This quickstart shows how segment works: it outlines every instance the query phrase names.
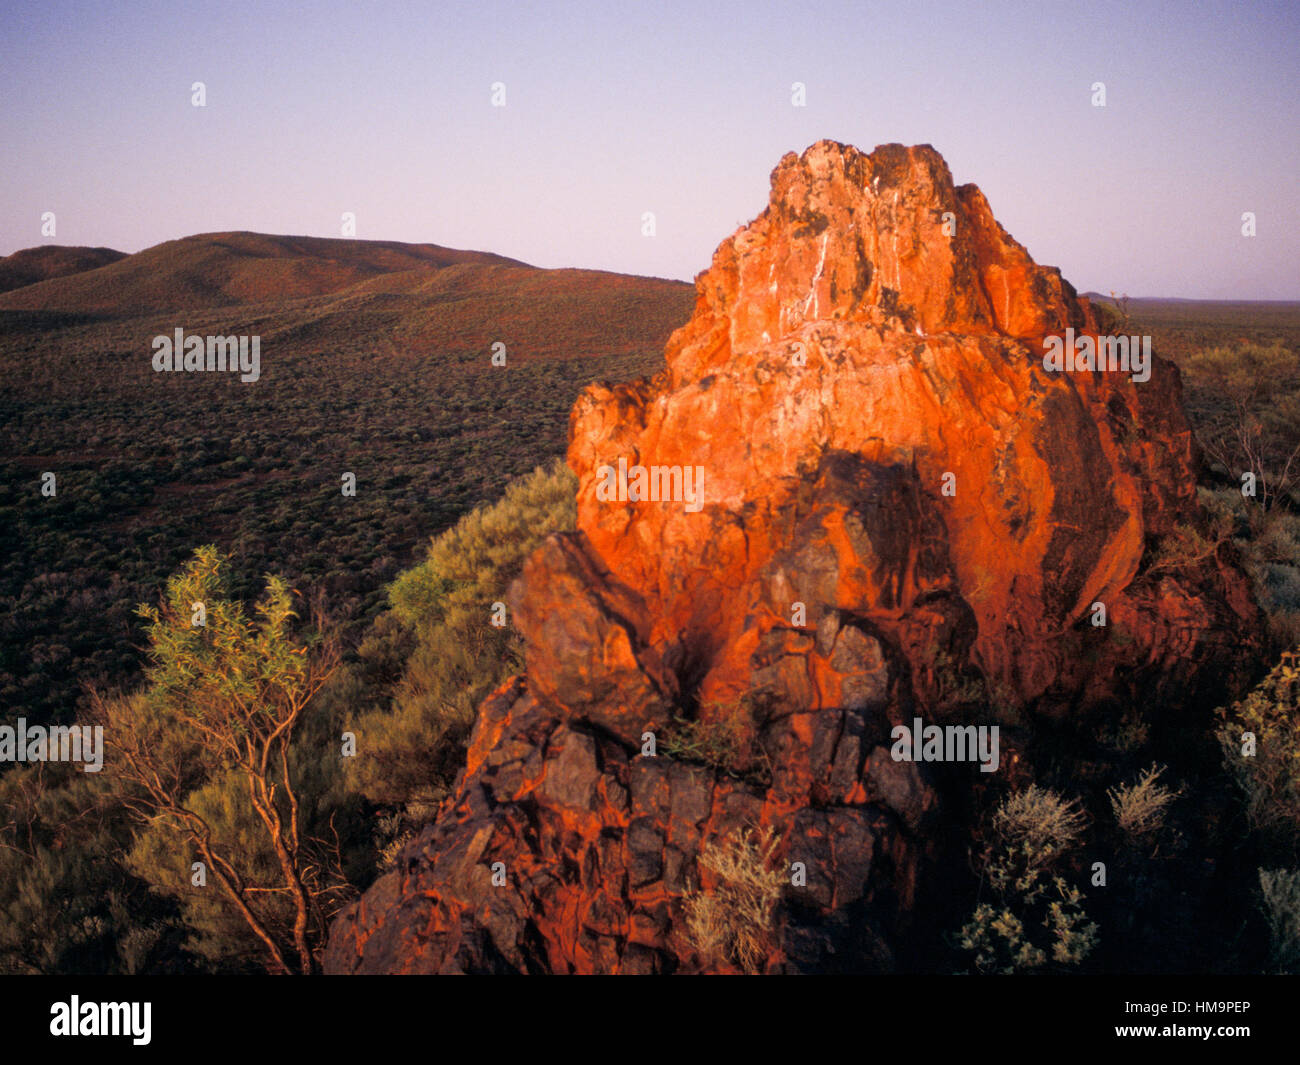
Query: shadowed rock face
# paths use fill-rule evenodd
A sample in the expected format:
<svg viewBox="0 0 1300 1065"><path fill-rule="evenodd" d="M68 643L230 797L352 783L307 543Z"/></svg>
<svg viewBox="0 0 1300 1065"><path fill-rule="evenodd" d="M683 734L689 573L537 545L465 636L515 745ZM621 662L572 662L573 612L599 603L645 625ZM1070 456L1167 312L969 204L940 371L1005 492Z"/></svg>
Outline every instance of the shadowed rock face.
<svg viewBox="0 0 1300 1065"><path fill-rule="evenodd" d="M336 922L326 965L331 971L667 971L726 968L726 960L698 956L685 933L684 895L711 881L700 850L751 824L777 832L776 868L804 862L808 885L787 889L765 966L771 971L889 970L938 839L943 804L927 767L892 759L890 729L913 721L991 723L990 704L1035 715L1093 714L1132 700L1182 700L1203 681L1220 683L1260 629L1246 581L1227 555L1148 573L1153 553L1179 527L1197 523L1196 458L1175 368L1157 358L1146 382L1121 372L1055 373L1043 369L1044 335L1099 330L1093 310L1054 269L1040 267L1001 229L975 186L954 187L946 163L931 147L882 146L870 155L826 140L776 166L768 209L721 245L698 279L694 318L669 340L666 370L651 381L588 388L572 411L569 463L579 477L578 532L551 538L531 559L511 595L527 669L484 702L458 790L390 872ZM733 737L727 770L641 753L646 732L669 736L678 715ZM693 497L679 478L654 482L675 498L620 501L606 490L618 464L697 470ZM1105 604L1106 627L1092 625L1093 603ZM505 884L492 885L492 863L504 863Z"/></svg>

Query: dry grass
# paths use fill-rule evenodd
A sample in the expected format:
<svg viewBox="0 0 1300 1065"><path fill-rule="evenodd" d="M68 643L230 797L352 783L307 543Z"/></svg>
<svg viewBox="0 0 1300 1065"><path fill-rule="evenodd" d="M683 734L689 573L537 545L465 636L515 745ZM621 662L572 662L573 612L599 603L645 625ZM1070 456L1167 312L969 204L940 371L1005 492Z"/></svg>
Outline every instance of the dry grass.
<svg viewBox="0 0 1300 1065"><path fill-rule="evenodd" d="M1181 793L1179 789L1169 789L1158 782L1166 767L1154 765L1140 775L1135 783L1108 790L1112 811L1121 830L1127 835L1138 838L1148 837L1158 831L1163 825L1169 804Z"/></svg>
<svg viewBox="0 0 1300 1065"><path fill-rule="evenodd" d="M691 944L706 962L728 961L748 973L760 973L764 961L774 948L775 911L785 882L782 872L769 867L778 839L775 834L746 830L731 835L719 845L704 847L699 860L701 867L712 875L716 885L711 889L692 892L686 899L687 928Z"/></svg>
<svg viewBox="0 0 1300 1065"><path fill-rule="evenodd" d="M1033 785L1008 797L997 809L992 820L995 834L1006 843L1023 845L1033 852L1049 850L1057 854L1075 842L1085 827L1086 819L1076 800L1063 800L1053 791Z"/></svg>

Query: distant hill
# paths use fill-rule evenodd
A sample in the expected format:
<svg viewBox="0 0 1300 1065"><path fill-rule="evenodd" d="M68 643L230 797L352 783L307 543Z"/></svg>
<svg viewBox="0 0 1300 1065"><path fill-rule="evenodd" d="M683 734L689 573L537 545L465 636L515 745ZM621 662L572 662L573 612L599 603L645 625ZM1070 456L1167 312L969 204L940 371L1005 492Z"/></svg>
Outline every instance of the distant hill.
<svg viewBox="0 0 1300 1065"><path fill-rule="evenodd" d="M295 299L332 293L377 275L414 270L430 271L465 264L525 266L518 261L490 253L457 250L426 244L270 235L245 232L199 234L160 244L129 256L110 251L114 259L92 274L61 271L69 276L46 275L50 279L24 283L24 288L0 295L0 309L65 310L119 314L233 305Z"/></svg>
<svg viewBox="0 0 1300 1065"><path fill-rule="evenodd" d="M18 251L0 259L0 294L40 282L78 274L108 265L127 257L126 253L103 247L44 245Z"/></svg>
<svg viewBox="0 0 1300 1065"><path fill-rule="evenodd" d="M210 332L259 334L281 354L311 350L399 349L406 354L486 353L494 342L505 343L510 360L607 356L654 350L690 314L693 287L680 282L577 269L546 270L490 253L454 250L435 245L233 233L198 235L158 245L90 273L53 279L0 295L0 334L37 327L50 329L98 318L149 320L138 329L149 336L178 326Z"/></svg>

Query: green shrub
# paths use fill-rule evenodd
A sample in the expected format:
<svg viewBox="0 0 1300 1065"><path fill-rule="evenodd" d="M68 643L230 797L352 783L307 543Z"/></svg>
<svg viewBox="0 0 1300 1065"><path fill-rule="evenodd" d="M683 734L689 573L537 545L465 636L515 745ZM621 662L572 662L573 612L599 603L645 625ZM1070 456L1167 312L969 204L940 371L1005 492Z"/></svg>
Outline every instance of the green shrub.
<svg viewBox="0 0 1300 1065"><path fill-rule="evenodd" d="M1295 847L1300 844L1300 650L1284 654L1281 661L1245 698L1217 712L1222 723L1217 732L1226 764L1242 790L1251 826Z"/></svg>
<svg viewBox="0 0 1300 1065"><path fill-rule="evenodd" d="M512 625L492 626L492 604L505 601L508 588L533 550L551 533L573 529L576 523L576 479L565 464L558 461L512 483L498 502L477 509L432 541L426 561L399 576L390 588L391 617L411 638L409 656L391 689L391 699L381 705L355 708L348 729L357 735L358 757L349 760L348 773L356 789L373 801L390 807L434 807L445 795L464 761L465 748L481 699L522 667L522 643ZM393 667L401 652L390 653L389 642L401 642L403 636L391 623L362 659L373 667L378 659ZM390 837L399 839L403 828L395 825Z"/></svg>
<svg viewBox="0 0 1300 1065"><path fill-rule="evenodd" d="M1245 343L1199 347L1180 360L1188 382L1186 397L1196 435L1209 459L1236 483L1244 471L1255 473L1257 500L1267 510L1286 499L1300 484L1300 364L1285 344L1275 342L1267 344Z"/></svg>
<svg viewBox="0 0 1300 1065"><path fill-rule="evenodd" d="M1055 792L1033 785L1004 799L993 812L989 841L983 856L984 874L996 900L979 903L958 935L958 946L971 956L971 964L978 973L1013 973L1040 970L1049 960L1059 967L1077 966L1094 950L1098 930L1083 910L1081 892L1056 872L1063 856L1077 844L1085 825L1085 817L1076 800L1064 801Z"/></svg>
<svg viewBox="0 0 1300 1065"><path fill-rule="evenodd" d="M518 575L527 557L546 536L554 532L572 530L576 524L576 478L561 459L511 483L500 500L478 508L461 518L452 528L432 539L426 561L400 575L388 589L391 608L400 620L414 629L446 623L463 631L476 631L485 625L491 602L503 600L510 582Z"/></svg>
<svg viewBox="0 0 1300 1065"><path fill-rule="evenodd" d="M1049 953L1031 938L1022 919L1009 907L998 908L986 903L980 903L960 933L959 946L973 955L972 963L977 972L1007 974L1028 972L1041 968L1049 959ZM1051 961L1061 966L1077 966L1093 951L1097 941L1096 925L1088 920L1082 906L1082 896L1078 889L1070 886L1060 877L1054 877L1051 882L1056 895L1047 905L1040 924L1047 932Z"/></svg>
<svg viewBox="0 0 1300 1065"><path fill-rule="evenodd" d="M1211 523L1226 523L1232 528L1233 542L1241 553L1246 571L1251 576L1257 600L1267 615L1272 646L1277 650L1290 649L1300 644L1300 517L1280 507L1267 510L1235 489L1210 490L1202 487L1198 493L1203 507L1209 512Z"/></svg>
<svg viewBox="0 0 1300 1065"><path fill-rule="evenodd" d="M732 775L738 775L737 763L740 757L743 731L742 723L732 717L724 717L714 720L694 720L676 716L658 744L660 753L672 758L704 765Z"/></svg>

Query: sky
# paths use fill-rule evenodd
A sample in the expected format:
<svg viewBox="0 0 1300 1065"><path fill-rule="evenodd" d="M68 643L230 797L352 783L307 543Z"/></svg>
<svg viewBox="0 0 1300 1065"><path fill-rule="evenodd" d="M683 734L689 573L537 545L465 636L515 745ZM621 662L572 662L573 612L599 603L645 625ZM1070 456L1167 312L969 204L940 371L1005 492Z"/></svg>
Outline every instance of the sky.
<svg viewBox="0 0 1300 1065"><path fill-rule="evenodd" d="M881 143L931 144L943 154L957 182L979 184L1002 225L1042 264L1058 266L1078 290L1206 299L1300 299L1300 4L1292 2L904 3L517 2L119 3L6 0L0 11L0 255L43 243L113 247L130 252L193 233L237 230L340 237L343 212L355 214L356 236L491 251L545 267L583 267L688 280L707 267L717 244L766 206L770 173L782 155L828 137L868 150ZM1242 213L1254 213L1256 236L1242 236ZM193 83L204 82L206 106L193 107ZM56 234L42 237L43 213L55 214ZM794 106L794 83L804 84L805 106ZM1105 86L1105 107L1093 106L1097 81ZM644 213L654 214L654 236L643 235ZM492 106L499 82L506 106Z"/></svg>

